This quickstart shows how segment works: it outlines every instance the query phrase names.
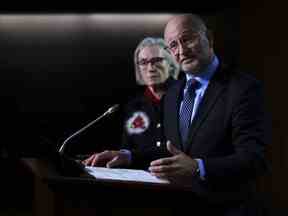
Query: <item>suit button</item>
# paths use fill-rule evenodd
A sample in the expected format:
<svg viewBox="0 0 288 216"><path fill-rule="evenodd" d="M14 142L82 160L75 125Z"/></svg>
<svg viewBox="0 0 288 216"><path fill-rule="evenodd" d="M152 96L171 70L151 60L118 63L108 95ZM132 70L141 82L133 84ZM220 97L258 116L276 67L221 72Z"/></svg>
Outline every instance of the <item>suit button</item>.
<svg viewBox="0 0 288 216"><path fill-rule="evenodd" d="M157 147L160 147L161 143L160 141L157 141L156 144Z"/></svg>
<svg viewBox="0 0 288 216"><path fill-rule="evenodd" d="M158 128L162 127L161 126L161 124L159 123L155 126Z"/></svg>

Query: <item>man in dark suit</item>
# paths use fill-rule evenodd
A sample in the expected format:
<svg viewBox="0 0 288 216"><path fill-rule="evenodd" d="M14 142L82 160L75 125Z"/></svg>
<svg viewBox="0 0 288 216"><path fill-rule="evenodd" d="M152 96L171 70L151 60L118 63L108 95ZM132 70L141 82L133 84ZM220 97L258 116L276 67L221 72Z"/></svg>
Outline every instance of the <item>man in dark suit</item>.
<svg viewBox="0 0 288 216"><path fill-rule="evenodd" d="M261 83L251 76L225 66L215 54L213 47L213 38L202 19L195 15L179 15L171 18L166 25L164 37L172 53L186 75L169 89L164 99L164 130L167 141L167 147L172 156L152 161L149 169L154 176L167 179L178 184L190 185L199 197L199 203L189 206L193 209L198 209L200 213L207 211L216 215L257 215L256 210L248 205L252 192L252 186L257 176L267 169L264 157L265 145L269 142L270 132L265 113Z"/></svg>

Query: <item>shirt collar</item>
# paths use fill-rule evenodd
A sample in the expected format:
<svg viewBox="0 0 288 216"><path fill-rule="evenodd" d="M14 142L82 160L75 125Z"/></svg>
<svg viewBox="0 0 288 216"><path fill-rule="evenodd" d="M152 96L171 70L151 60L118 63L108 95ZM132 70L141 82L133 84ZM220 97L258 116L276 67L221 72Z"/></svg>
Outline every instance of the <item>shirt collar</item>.
<svg viewBox="0 0 288 216"><path fill-rule="evenodd" d="M219 60L217 56L215 55L214 55L210 64L208 64L206 68L202 71L196 75L190 73L186 73L186 79L187 81L193 78L200 82L202 86L203 85L207 85L209 81L215 72L219 64Z"/></svg>
<svg viewBox="0 0 288 216"><path fill-rule="evenodd" d="M160 99L153 94L149 88L150 87L146 87L146 88L144 92L144 96L150 101L154 104L160 104Z"/></svg>

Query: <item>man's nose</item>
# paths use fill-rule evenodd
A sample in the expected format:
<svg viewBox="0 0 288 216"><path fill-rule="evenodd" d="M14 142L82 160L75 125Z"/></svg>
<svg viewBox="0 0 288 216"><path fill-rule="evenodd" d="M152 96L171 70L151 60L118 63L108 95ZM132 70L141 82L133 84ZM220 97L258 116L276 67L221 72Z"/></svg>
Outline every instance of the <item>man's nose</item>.
<svg viewBox="0 0 288 216"><path fill-rule="evenodd" d="M179 43L178 48L179 46L178 53L180 55L185 55L186 54L188 49L186 45L179 41Z"/></svg>

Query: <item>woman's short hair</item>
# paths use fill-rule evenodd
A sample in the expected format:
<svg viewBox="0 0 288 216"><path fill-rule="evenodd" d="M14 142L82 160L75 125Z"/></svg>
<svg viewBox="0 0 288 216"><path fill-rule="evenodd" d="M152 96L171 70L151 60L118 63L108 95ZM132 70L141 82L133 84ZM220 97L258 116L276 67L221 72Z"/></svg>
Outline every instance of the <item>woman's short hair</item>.
<svg viewBox="0 0 288 216"><path fill-rule="evenodd" d="M170 52L166 43L163 38L146 37L140 42L135 50L134 55L134 62L135 72L136 82L140 85L145 85L145 84L141 75L139 66L138 61L138 57L141 50L146 47L155 46L159 47L163 52L165 60L168 62L169 68L169 76L174 77L172 78L177 79L180 70L178 69L180 68L178 64L173 57Z"/></svg>

